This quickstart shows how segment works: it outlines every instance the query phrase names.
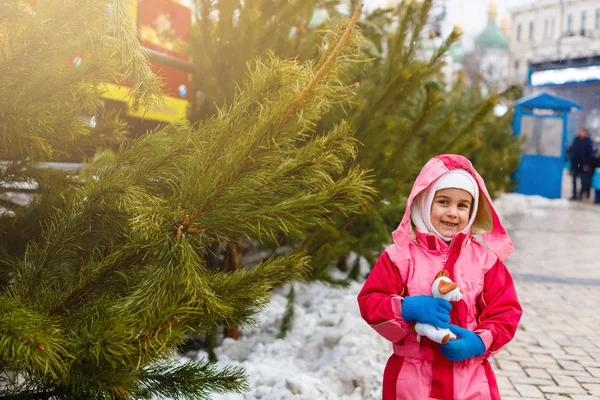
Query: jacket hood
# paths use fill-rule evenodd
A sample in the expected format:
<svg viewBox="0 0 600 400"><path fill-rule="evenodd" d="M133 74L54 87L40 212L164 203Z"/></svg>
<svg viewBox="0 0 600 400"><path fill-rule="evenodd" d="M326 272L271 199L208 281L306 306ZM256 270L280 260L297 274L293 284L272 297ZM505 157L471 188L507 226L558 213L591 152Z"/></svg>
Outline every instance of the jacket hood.
<svg viewBox="0 0 600 400"><path fill-rule="evenodd" d="M402 248L409 241L414 240L413 229L411 222L411 207L417 196L422 192L426 190L443 175L450 170L463 169L469 173L476 180L479 190L477 213L471 227L471 234L481 234L485 245L503 262L514 250L512 242L501 222L493 206L492 201L482 178L475 170L468 159L459 155L447 154L437 156L429 160L425 165L416 179L408 199L405 213L399 226L392 234L394 242Z"/></svg>

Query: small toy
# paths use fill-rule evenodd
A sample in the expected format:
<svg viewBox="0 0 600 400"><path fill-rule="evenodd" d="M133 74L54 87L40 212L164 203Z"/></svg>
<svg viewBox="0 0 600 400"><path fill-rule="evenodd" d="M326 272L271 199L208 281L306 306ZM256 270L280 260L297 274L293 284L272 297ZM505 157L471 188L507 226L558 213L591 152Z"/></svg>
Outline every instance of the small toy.
<svg viewBox="0 0 600 400"><path fill-rule="evenodd" d="M448 276L448 271L442 270L436 274L436 277L432 285L432 297L444 299L448 301L458 301L462 299L463 293L456 283L451 280ZM417 334L417 340L420 340L422 336L427 337L433 341L439 343L444 344L451 340L455 340L457 336L448 329L443 329L429 324L419 323L415 323L415 330Z"/></svg>

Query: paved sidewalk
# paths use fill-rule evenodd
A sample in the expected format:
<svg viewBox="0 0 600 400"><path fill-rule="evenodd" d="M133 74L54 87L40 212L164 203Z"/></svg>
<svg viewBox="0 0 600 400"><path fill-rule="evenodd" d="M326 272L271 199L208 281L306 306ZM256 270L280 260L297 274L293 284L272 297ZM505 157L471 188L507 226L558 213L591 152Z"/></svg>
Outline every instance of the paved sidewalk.
<svg viewBox="0 0 600 400"><path fill-rule="evenodd" d="M505 222L517 250L507 261L507 265L514 277L519 297L525 310L515 339L492 360L503 400L520 399L600 399L600 205L595 205L588 201L565 204L566 200L538 210L534 215L509 216Z"/></svg>

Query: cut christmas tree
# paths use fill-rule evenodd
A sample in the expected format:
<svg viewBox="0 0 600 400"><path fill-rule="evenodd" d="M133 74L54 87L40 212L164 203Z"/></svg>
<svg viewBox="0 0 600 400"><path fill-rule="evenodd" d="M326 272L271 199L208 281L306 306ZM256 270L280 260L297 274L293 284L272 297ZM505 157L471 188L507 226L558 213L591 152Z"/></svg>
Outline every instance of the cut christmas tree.
<svg viewBox="0 0 600 400"><path fill-rule="evenodd" d="M65 192L39 196L34 204L13 209L2 218L2 282L0 303L0 398L86 399L167 397L209 399L211 392L243 391L247 382L239 369L216 370L207 362L173 362L173 350L189 334L211 332L217 325L252 324L254 314L268 303L272 289L284 283L301 277L309 261L301 251L270 258L253 267L227 273L208 270L204 257L214 243L226 243L233 238L250 237L272 241L280 232L300 232L315 225L329 225L331 214L360 212L367 208L374 193L363 169L347 166L357 153L356 142L343 122L316 136L311 130L334 103L347 99L346 84L339 79L359 51L359 38L350 34L360 14L359 9L350 21L329 34L318 61L308 66L269 55L248 72L247 82L228 105L199 125L174 124L150 133L116 151L102 152L73 179ZM17 0L2 3L0 53L11 79L3 82L17 100L0 102L0 112L4 120L3 180L26 181L40 156L51 154L53 143L84 130L78 118L99 101L97 87L103 80L120 76L117 68L95 76L99 69L76 69L69 62L72 53L87 51L81 66L89 59L112 66L107 54L95 53L112 47L112 54L139 55L125 71L143 71L143 54L135 41L126 41L134 31L126 16L126 1L59 1L37 2L35 11ZM113 6L126 39L107 37L106 22L116 14ZM78 43L57 54L53 63L36 62L57 46ZM142 100L153 94L141 84L134 85ZM24 226L40 226L15 239L11 234L25 232ZM26 54L32 63L20 64ZM150 75L138 81L151 82ZM36 206L46 211L34 213ZM79 25L67 24L74 18Z"/></svg>

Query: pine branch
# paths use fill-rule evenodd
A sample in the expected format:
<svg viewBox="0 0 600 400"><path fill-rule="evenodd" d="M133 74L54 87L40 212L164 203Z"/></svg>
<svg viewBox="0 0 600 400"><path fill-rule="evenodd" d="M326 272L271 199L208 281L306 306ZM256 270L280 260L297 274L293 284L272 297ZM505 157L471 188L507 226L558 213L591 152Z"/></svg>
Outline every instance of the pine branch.
<svg viewBox="0 0 600 400"><path fill-rule="evenodd" d="M74 306L86 300L86 297L92 292L99 289L102 285L101 284L105 282L114 274L131 266L131 263L135 261L135 257L131 256L118 263L114 264L105 269L93 279L90 280L72 292L57 306L50 312L50 316L55 317L59 316ZM39 273L36 278L39 282Z"/></svg>
<svg viewBox="0 0 600 400"><path fill-rule="evenodd" d="M348 22L341 36L333 49L310 82L299 96L296 101L286 112L282 118L282 122L278 125L280 126L296 110L308 94L326 74L333 64L345 44L348 40L362 13L363 6L362 4L357 8L356 8L352 16Z"/></svg>
<svg viewBox="0 0 600 400"><path fill-rule="evenodd" d="M0 348L4 349L0 356L0 363L6 367L10 366L17 367L24 363L32 370L43 375L49 375L56 379L66 372L70 354L66 351L60 338L61 330L55 323L43 315L27 308L19 303L17 299L4 295L1 298L0 321Z"/></svg>
<svg viewBox="0 0 600 400"><path fill-rule="evenodd" d="M112 33L116 40L113 42L115 46L115 50L119 55L119 59L121 62L123 74L126 78L130 78L132 83L132 89L128 94L132 101L133 109L145 108L162 98L159 79L153 74L148 63L148 56L139 43L139 33L135 28L135 22L129 10L128 4L129 0L119 0L110 2L113 8L114 16L111 22L114 23Z"/></svg>
<svg viewBox="0 0 600 400"><path fill-rule="evenodd" d="M174 362L154 364L143 369L140 376L140 389L134 394L134 398L145 399L152 397L179 399L211 399L211 393L220 393L231 392L242 394L248 390L248 382L241 368L229 367L218 370L211 362L201 361L181 364Z"/></svg>
<svg viewBox="0 0 600 400"><path fill-rule="evenodd" d="M280 120L272 131L278 131L281 127L299 107L307 96L331 68L335 59L336 59L345 43L347 42L362 12L362 6L355 10L355 11L337 42L333 50L308 84L293 103L285 110ZM214 190L210 197L206 199L202 206L193 210L190 214L184 213L181 218L182 231L186 230L193 224L195 220L209 208L214 200L220 196L225 190L228 182L224 181L222 185ZM232 176L239 175L245 167L245 164L240 164L236 171L233 172ZM178 232L176 237L181 238L181 234ZM190 207L185 207L186 210Z"/></svg>
<svg viewBox="0 0 600 400"><path fill-rule="evenodd" d="M421 4L416 5L416 20L411 20L412 28L411 35L408 39L408 50L403 55L401 65L405 65L410 58L414 57L417 46L417 43L420 43L420 36L427 23L428 17L434 0L424 0ZM414 14L410 13L410 18L414 18Z"/></svg>

